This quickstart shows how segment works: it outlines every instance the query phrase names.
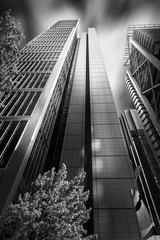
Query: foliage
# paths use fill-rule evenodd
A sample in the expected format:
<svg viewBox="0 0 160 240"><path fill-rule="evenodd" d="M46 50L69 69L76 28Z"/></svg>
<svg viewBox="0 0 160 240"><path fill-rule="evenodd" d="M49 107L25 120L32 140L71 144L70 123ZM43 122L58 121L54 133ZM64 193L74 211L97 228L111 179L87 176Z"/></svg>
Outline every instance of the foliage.
<svg viewBox="0 0 160 240"><path fill-rule="evenodd" d="M17 70L17 64L19 56L19 53L18 46L23 38L24 38L24 34L23 30L19 21L17 20L12 16L10 14L11 10L4 12L0 18L0 91L8 91L12 89L13 85L11 78L16 74L18 73Z"/></svg>
<svg viewBox="0 0 160 240"><path fill-rule="evenodd" d="M7 211L5 216L0 218L1 226L1 235L13 240L29 240L33 239L60 240L86 240L97 239L97 235L85 237L87 233L83 228L83 224L88 221L91 209L86 209L85 203L89 196L89 191L84 191L83 181L85 177L85 173L82 173L70 181L66 181L67 173L64 163L62 167L56 174L54 169L38 176L36 180L31 185L30 193L29 191L22 198L20 195L17 204L11 204Z"/></svg>

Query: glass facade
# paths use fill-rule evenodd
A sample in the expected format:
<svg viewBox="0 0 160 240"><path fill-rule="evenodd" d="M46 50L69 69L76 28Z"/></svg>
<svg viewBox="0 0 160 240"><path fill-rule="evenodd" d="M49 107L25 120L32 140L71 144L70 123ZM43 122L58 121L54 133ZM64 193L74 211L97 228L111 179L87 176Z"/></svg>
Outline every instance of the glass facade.
<svg viewBox="0 0 160 240"><path fill-rule="evenodd" d="M97 39L96 33L94 29L88 29L88 33L83 33L80 40L74 78L68 115L64 139L60 164L66 163L68 171L68 178L71 178L82 171L86 171L86 187L93 195L89 201L89 205L93 209L88 227L88 231L98 233L100 240L109 239L128 239L139 239L139 235L132 201L130 197L129 189L133 187L133 182L134 178L131 165L130 160L116 110L109 82L106 74ZM87 140L91 143L86 143Z"/></svg>
<svg viewBox="0 0 160 240"><path fill-rule="evenodd" d="M11 201L16 198L19 193L25 192L38 173L42 172L47 154L51 137L65 85L72 61L77 43L78 20L69 20L64 22L62 21L58 22L26 45L20 52L20 59L18 65L19 74L12 79L14 87L10 92L2 95L2 103L0 107L0 179L0 212L2 213Z"/></svg>
<svg viewBox="0 0 160 240"><path fill-rule="evenodd" d="M80 40L77 35L78 29L78 20L67 20L58 22L42 34L31 41L21 52L21 57L19 65L19 69L21 74L13 79L15 86L8 96L4 98L5 108L1 110L0 125L3 132L3 137L2 146L6 146L1 154L3 155L12 141L10 133L13 132L12 136L18 136L12 145L8 161L1 161L0 175L3 176L0 182L0 193L1 207L0 211L3 212L9 203L21 192L25 192L38 173L45 171L54 166L59 167L65 162L68 172L68 179L72 179L76 175L83 171L86 171L85 188L90 190L90 197L86 207L92 207L91 217L86 226L88 233L97 233L99 236L99 240L136 240L140 239L135 215L129 190L133 187L134 181L134 177L128 152L117 114L112 93L101 55L96 34L95 29L90 28L87 33L82 33ZM13 176L8 181L9 175Z"/></svg>
<svg viewBox="0 0 160 240"><path fill-rule="evenodd" d="M130 197L129 190L133 185L133 175L128 154L116 110L111 90L101 55L97 37L94 29L89 29L88 33L89 37L89 58L90 80L91 115L92 149L92 160L93 182L93 198L94 224L95 232L98 232L100 240L107 239L139 239L137 227L132 203Z"/></svg>
<svg viewBox="0 0 160 240"><path fill-rule="evenodd" d="M80 172L84 171L84 147L85 125L85 95L86 73L86 33L83 33L80 40L74 75L72 90L68 115L65 134L63 142L62 154L61 155L60 165L65 163L67 167L69 180L80 173Z"/></svg>

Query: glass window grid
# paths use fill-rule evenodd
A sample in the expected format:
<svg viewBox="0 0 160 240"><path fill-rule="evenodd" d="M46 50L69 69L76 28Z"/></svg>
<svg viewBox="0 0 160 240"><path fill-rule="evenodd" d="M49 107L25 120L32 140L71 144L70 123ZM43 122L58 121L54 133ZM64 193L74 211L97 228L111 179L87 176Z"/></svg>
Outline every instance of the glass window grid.
<svg viewBox="0 0 160 240"><path fill-rule="evenodd" d="M101 96L112 95L111 90L110 88L104 88L106 89L102 88L91 88L90 90L90 94L92 98L97 95Z"/></svg>
<svg viewBox="0 0 160 240"><path fill-rule="evenodd" d="M47 139L47 137L50 131L51 123L56 115L55 114L55 109L57 109L62 93L63 88L65 83L67 72L68 74L69 67L68 62L70 59L73 53L73 49L75 46L75 40L72 41L71 47L68 53L63 66L59 77L57 82L51 99L46 112L42 125L42 129L40 129L39 134L44 136L42 137L42 136L36 139L36 141L34 145L34 147L30 156L30 160L27 165L24 173L24 177L27 185L32 181L34 176L35 176L35 172L36 168L32 166L33 160L34 158L40 154L42 155L39 160L36 158L38 160L34 160L34 162L38 162L37 161L41 162L43 154L41 154L43 151L39 151L41 150L37 147L40 145L44 148L45 142L44 137L45 135ZM35 169L34 170L32 175L28 174L30 173L29 169L31 168Z"/></svg>
<svg viewBox="0 0 160 240"><path fill-rule="evenodd" d="M66 80L67 75L69 70L71 57L72 57L75 46L75 38L74 38L71 44L71 46L69 50L64 63L58 79L54 90L53 95L55 107L57 109L58 106L61 98L64 87Z"/></svg>
<svg viewBox="0 0 160 240"><path fill-rule="evenodd" d="M91 104L95 104L99 103L100 104L109 103L113 103L114 101L112 97L112 95L92 95L91 100Z"/></svg>
<svg viewBox="0 0 160 240"><path fill-rule="evenodd" d="M0 140L0 168L6 168L7 165L14 150L22 134L27 123L27 121L1 121L0 129L1 133Z"/></svg>
<svg viewBox="0 0 160 240"><path fill-rule="evenodd" d="M117 179L121 178L124 179L133 178L134 180L134 176L132 167L130 163L130 158L126 155L121 156L109 155L103 156L94 156L93 159L93 178L105 178L103 179L110 178Z"/></svg>
<svg viewBox="0 0 160 240"><path fill-rule="evenodd" d="M97 58L101 59L100 54L96 54L96 52L100 52L98 46L98 42L95 38L94 33L90 33L89 48L91 62L90 63L91 72L90 76L91 98L91 118L92 124L91 128L92 136L92 148L93 170L93 177L96 181L95 188L99 191L103 191L95 195L94 210L94 231L100 235L100 239L135 239L131 236L136 236L135 240L139 238L137 227L135 221L135 228L133 233L128 227L128 232L125 227L128 224L123 224L122 230L119 226L116 230L116 217L111 224L107 228L106 224L102 227L101 217L98 213L100 212L100 208L104 209L101 211L110 211L111 207L117 218L117 216L115 208L121 208L122 212L126 213L130 208L133 215L134 213L132 209L133 207L130 197L129 190L134 185L126 186L125 191L123 191L122 185L119 189L115 190L110 189L110 193L107 185L103 183L103 188L101 188L101 180L106 181L110 181L109 179L113 180L117 178L117 182L121 182L126 177L124 181L128 182L128 181L132 182L133 174L130 164L127 151L122 132L119 125L119 120L116 113L112 94L108 80L105 74L105 69L103 64L101 68L99 67ZM125 165L123 168L123 160L118 166L114 160L116 158L117 161L120 158L124 158ZM111 221L112 217L108 216L107 220ZM107 161L107 158L110 158L110 165ZM126 221L127 217L125 215L124 220ZM99 78L103 79L102 83ZM102 157L104 161L100 161ZM104 106L109 103L109 106ZM97 127L96 131L93 130ZM103 88L103 94L101 91ZM119 231L121 237L119 237ZM114 167L113 163L116 164Z"/></svg>
<svg viewBox="0 0 160 240"><path fill-rule="evenodd" d="M49 134L51 130L52 123L54 122L56 115L56 108L54 99L54 95L52 95L52 97L47 108L47 110L44 117L42 124L41 131L43 133L43 137L45 137L46 141L49 136Z"/></svg>
<svg viewBox="0 0 160 240"><path fill-rule="evenodd" d="M24 52L20 54L20 59L19 61L21 62L37 60L42 60L46 61L44 60L50 61L48 60L57 61L58 58L60 54L60 52L49 52L43 51L45 52L33 52L35 53L28 52Z"/></svg>
<svg viewBox="0 0 160 240"><path fill-rule="evenodd" d="M83 123L68 123L66 129L66 134L69 135L81 135L82 133L83 131L84 133L84 127Z"/></svg>
<svg viewBox="0 0 160 240"><path fill-rule="evenodd" d="M101 104L103 103L99 104L101 103L95 103L97 104L92 104L91 107L91 112L94 113L102 113L100 112L105 113L110 113L108 112L114 113L116 112L114 103L107 103Z"/></svg>
<svg viewBox="0 0 160 240"><path fill-rule="evenodd" d="M25 91L27 92L11 92L10 95L11 96L10 100L7 105L3 108L0 109L0 112L1 116L22 116L31 115L32 112L37 103L42 92L40 91L34 91L30 92Z"/></svg>
<svg viewBox="0 0 160 240"><path fill-rule="evenodd" d="M67 169L70 168L83 168L84 166L84 161L82 152L80 152L79 148L78 150L76 149L64 149L62 152L61 159L61 163L65 162L65 163L67 167Z"/></svg>
<svg viewBox="0 0 160 240"><path fill-rule="evenodd" d="M29 88L44 88L50 75L50 73L26 73L22 75L20 75L18 76L13 79L14 88L12 89Z"/></svg>
<svg viewBox="0 0 160 240"><path fill-rule="evenodd" d="M95 125L95 123L92 127L92 137L95 138L122 138L123 134L122 136L122 129L121 131L120 126L121 125L117 124L112 125L114 124L108 125L110 124L100 125Z"/></svg>
<svg viewBox="0 0 160 240"><path fill-rule="evenodd" d="M133 183L132 179L127 179L121 178L117 179L113 178L104 179L100 178L98 179L94 179L93 182L93 194L95 206L100 209L101 208L108 208L112 209L119 208L132 208L133 204L131 201L130 196L128 193L129 189L133 187ZM104 192L106 189L108 194L104 194Z"/></svg>
<svg viewBox="0 0 160 240"><path fill-rule="evenodd" d="M64 149L71 149L69 150L74 149L78 150L82 149L83 145L84 147L84 136L81 134L76 135L76 134L71 135L67 134L69 135L65 135L64 140Z"/></svg>
<svg viewBox="0 0 160 240"><path fill-rule="evenodd" d="M117 156L120 155L126 155L128 154L127 149L125 146L123 141L121 140L123 139L109 138L93 139L92 137L92 156L98 156L109 155L113 155Z"/></svg>
<svg viewBox="0 0 160 240"><path fill-rule="evenodd" d="M49 29L44 33L39 36L27 45L27 46L22 49L22 52L34 48L35 50L35 46L33 45L36 45L38 40L41 40L46 39L50 36L52 39L53 40L54 35L58 41L59 40L61 41L56 43L60 44L63 39L63 42L67 39L69 35L72 30L72 28L51 28ZM49 38L48 40L50 40Z"/></svg>
<svg viewBox="0 0 160 240"><path fill-rule="evenodd" d="M62 38L58 38L60 39L52 39L52 42L50 41L51 39L43 39L45 40L42 39L34 41L34 46L44 46L48 45L52 46L53 44L58 46L59 45L64 46L65 43L67 38L62 40Z"/></svg>
<svg viewBox="0 0 160 240"><path fill-rule="evenodd" d="M26 72L24 73L29 72L50 72L52 71L54 67L56 62L52 61L28 61L24 63L23 62L21 68L19 65L18 67L18 71L22 72Z"/></svg>
<svg viewBox="0 0 160 240"><path fill-rule="evenodd" d="M99 81L99 77L97 80L97 78L92 78L92 81L90 85L92 90L92 88L101 89L110 89L109 84L107 82L103 82ZM97 81L98 80L98 83Z"/></svg>
<svg viewBox="0 0 160 240"><path fill-rule="evenodd" d="M81 51L82 50L84 46L83 45L85 41L84 39L81 39L79 49L74 77L70 102L69 113L67 120L66 130L65 135L63 146L63 150L62 152L60 166L63 162L67 165L67 169L70 180L71 179L77 174L84 170L84 161L83 157L84 145L84 127L85 121L84 116L85 108L84 104L85 86L85 67L86 69L85 63L86 53Z"/></svg>
<svg viewBox="0 0 160 240"><path fill-rule="evenodd" d="M61 46L57 45L58 46L54 45L48 46L49 45L45 46L35 46L27 45L27 47L24 47L26 48L21 51L23 52L27 52L25 51L30 52L44 52L42 51L47 52L51 52L49 51L55 52L53 51L61 52L63 48L63 46L59 45Z"/></svg>
<svg viewBox="0 0 160 240"><path fill-rule="evenodd" d="M100 239L120 240L129 240L129 239L133 240L137 240L139 239L139 235L137 231L137 225L134 212L132 210L128 209L125 210L121 209L99 209L95 210L95 220L94 218L95 226L95 232L99 232L99 235Z"/></svg>
<svg viewBox="0 0 160 240"><path fill-rule="evenodd" d="M104 113L106 112L98 113L100 112L96 113L92 112L92 116L91 121L92 124L118 124L119 122L119 120L116 113L108 112L110 113Z"/></svg>
<svg viewBox="0 0 160 240"><path fill-rule="evenodd" d="M26 166L25 170L23 174L23 177L25 181L25 184L28 186L34 181L38 174L40 170L41 166L41 165L45 151L45 145L44 140L42 136L39 131L35 145L34 143L34 148L33 148L28 162Z"/></svg>

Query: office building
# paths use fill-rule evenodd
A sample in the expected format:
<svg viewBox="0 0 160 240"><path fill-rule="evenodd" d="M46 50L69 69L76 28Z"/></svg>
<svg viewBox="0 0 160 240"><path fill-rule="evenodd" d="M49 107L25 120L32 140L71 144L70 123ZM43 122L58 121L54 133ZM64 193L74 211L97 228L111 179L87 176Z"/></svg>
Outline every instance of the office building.
<svg viewBox="0 0 160 240"><path fill-rule="evenodd" d="M134 171L138 165L141 167L141 172L138 178L138 188L140 193L140 197L144 203L147 213L150 218L150 224L148 231L141 228L142 238L147 239L151 236L160 235L159 225L160 227L160 211L159 207L160 193L160 162L160 120L159 122L160 114L160 25L137 25L135 26L129 26L127 30L125 57L124 61L126 68L125 83L130 95L136 110L130 110L122 112L121 120L132 162ZM139 221L144 220L145 222L145 215L143 210L139 216Z"/></svg>
<svg viewBox="0 0 160 240"><path fill-rule="evenodd" d="M1 106L0 111L1 136L0 157L0 171L1 175L0 188L0 202L1 212L14 198L17 191L17 195L26 191L26 190L37 174L43 170L48 150L47 150L56 118L64 88L72 61L77 42L78 23L76 19L75 21L59 22L52 26L46 31L27 44L21 51L21 57L18 65L19 75L13 79L14 89L6 96L2 97L3 103L5 107Z"/></svg>
<svg viewBox="0 0 160 240"><path fill-rule="evenodd" d="M67 165L68 176L69 180L82 171L86 172L85 188L90 190L90 197L88 203L88 207L92 207L91 217L87 225L88 233L98 233L100 240L108 239L125 240L136 240L140 239L132 201L128 189L133 188L134 180L134 176L129 157L125 141L117 114L110 86L105 70L99 47L95 29L90 28L87 33L82 33L80 39L78 36L78 21L67 20L65 21L59 21L39 36L31 41L21 52L21 57L19 65L20 75L15 79L18 89L15 87L4 102L6 107L1 110L1 117L0 117L3 134L5 141L2 145L4 147L2 153L0 190L1 202L1 212L3 212L7 206L15 197L19 192L24 192L39 172L45 171L55 166L57 170L63 162Z"/></svg>
<svg viewBox="0 0 160 240"><path fill-rule="evenodd" d="M160 138L159 134L160 130L159 118L160 110L160 96L159 92L160 84L160 62L159 58L160 44L160 25L138 25L128 27L126 42L125 61L125 65L129 66L126 72L125 78L125 82L127 87L129 91L133 102L149 139L153 147L158 158L160 158Z"/></svg>

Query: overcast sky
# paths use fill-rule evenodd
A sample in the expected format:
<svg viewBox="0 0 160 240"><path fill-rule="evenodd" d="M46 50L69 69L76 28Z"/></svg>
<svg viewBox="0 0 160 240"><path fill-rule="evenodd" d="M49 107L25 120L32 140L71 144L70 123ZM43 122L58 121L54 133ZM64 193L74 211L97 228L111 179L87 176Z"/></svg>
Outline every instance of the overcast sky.
<svg viewBox="0 0 160 240"><path fill-rule="evenodd" d="M96 28L103 57L108 76L110 81L114 96L119 113L125 108L130 107L128 94L125 88L123 80L124 73L123 58L126 28L128 24L137 24L160 23L160 0L0 0L0 13L9 8L12 10L13 15L20 19L25 30L26 42L27 42L46 29L55 22L60 19L67 19L80 18L81 27L81 31L87 31L87 27L94 27Z"/></svg>

